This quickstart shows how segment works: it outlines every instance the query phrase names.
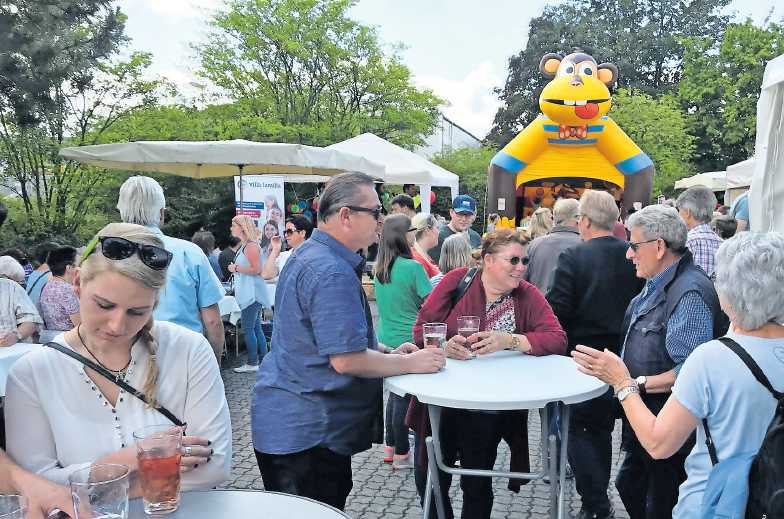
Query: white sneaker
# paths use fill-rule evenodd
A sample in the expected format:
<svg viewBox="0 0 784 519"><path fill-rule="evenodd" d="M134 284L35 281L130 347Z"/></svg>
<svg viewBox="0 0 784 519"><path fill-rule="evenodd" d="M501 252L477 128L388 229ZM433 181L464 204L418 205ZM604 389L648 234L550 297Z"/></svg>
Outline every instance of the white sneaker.
<svg viewBox="0 0 784 519"><path fill-rule="evenodd" d="M259 371L259 365L250 365L246 363L241 366L235 368L232 370L236 373L255 372Z"/></svg>

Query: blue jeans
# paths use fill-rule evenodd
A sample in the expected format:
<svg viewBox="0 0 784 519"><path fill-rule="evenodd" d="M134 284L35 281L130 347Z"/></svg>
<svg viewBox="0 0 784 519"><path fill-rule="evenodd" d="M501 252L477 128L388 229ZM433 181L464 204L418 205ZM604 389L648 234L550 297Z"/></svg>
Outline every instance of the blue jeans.
<svg viewBox="0 0 784 519"><path fill-rule="evenodd" d="M247 363L250 365L258 365L261 359L267 352L267 342L261 326L261 317L260 313L263 306L260 302L255 302L241 310L241 324L244 334L245 341L248 354L248 359Z"/></svg>

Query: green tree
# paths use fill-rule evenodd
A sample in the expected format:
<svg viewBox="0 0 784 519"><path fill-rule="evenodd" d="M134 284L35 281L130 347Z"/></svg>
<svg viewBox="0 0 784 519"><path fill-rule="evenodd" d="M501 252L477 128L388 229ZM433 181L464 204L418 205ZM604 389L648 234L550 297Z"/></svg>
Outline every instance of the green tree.
<svg viewBox="0 0 784 519"><path fill-rule="evenodd" d="M678 96L682 107L689 115L689 127L697 142L695 162L699 171L723 170L729 165L746 159L753 155L756 132L756 105L759 98L765 66L770 59L784 53L784 25L773 23L760 27L748 20L742 23L729 24L721 40L713 40L709 38L691 38L685 41L686 50L683 62L683 78L679 85Z"/></svg>
<svg viewBox="0 0 784 519"><path fill-rule="evenodd" d="M212 20L212 31L206 43L195 47L201 62L200 75L219 87L221 94L234 100L241 110L260 119L268 130L275 130L288 141L319 145L327 145L363 132L371 132L408 148L422 143L422 136L431 133L437 121L440 100L428 90L421 90L412 85L410 72L394 53L384 53L375 31L348 18L347 12L355 0L232 0Z"/></svg>
<svg viewBox="0 0 784 519"><path fill-rule="evenodd" d="M730 0L709 0L697 2L673 2L669 0L569 0L562 4L546 6L542 15L531 20L525 48L509 59L508 76L504 87L495 90L503 103L496 115L489 139L501 146L507 143L539 114L538 100L542 89L547 82L540 74L538 67L541 57L548 52L560 52L567 55L575 47L580 47L600 61L614 62L619 68L618 86L658 97L675 89L681 74L680 64L684 51L683 38L695 36L719 40L728 20L720 13Z"/></svg>
<svg viewBox="0 0 784 519"><path fill-rule="evenodd" d="M656 99L646 94L640 93L633 94L625 89L620 89L616 95L610 115L641 149L650 156L656 167L653 189L653 196L663 194L669 197L674 195L674 181L693 174L693 168L690 162L694 151L694 138L689 134L687 118L681 110L677 100L674 96L666 95Z"/></svg>

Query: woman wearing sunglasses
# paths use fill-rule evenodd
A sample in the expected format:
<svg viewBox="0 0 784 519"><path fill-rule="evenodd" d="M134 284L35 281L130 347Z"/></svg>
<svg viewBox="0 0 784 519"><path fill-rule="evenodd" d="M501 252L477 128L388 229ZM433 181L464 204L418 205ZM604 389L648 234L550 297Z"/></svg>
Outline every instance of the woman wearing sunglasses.
<svg viewBox="0 0 784 519"><path fill-rule="evenodd" d="M281 252L282 246L282 242L280 237L272 237L269 256L263 266L261 275L266 280L275 280L279 275L292 252L304 243L311 236L313 229L313 225L309 218L302 215L295 215L286 220L284 235L288 250Z"/></svg>
<svg viewBox="0 0 784 519"><path fill-rule="evenodd" d="M467 361L472 355L483 356L502 350L514 350L523 355L562 355L566 352L567 338L552 310L537 288L523 280L526 260L526 238L511 229L498 229L486 235L482 242L481 263L463 296L455 303L452 297L459 284L467 275L468 268L457 268L446 274L427 299L419 312L413 331L416 344L423 347L422 325L429 322L447 323L446 355L450 358ZM502 437L510 446L513 471L528 472L527 411L484 412L452 409L444 409L441 428L442 444L452 446L443 452L446 464L453 464L459 451L462 468L493 469L498 445ZM462 476L461 487L464 493L462 517L474 519L489 518L493 500L492 482L491 478ZM424 452L424 440L427 426L421 406L415 406L412 425L416 428L415 452ZM466 338L458 334L458 319L462 316L479 316L480 322L479 331ZM416 455L415 480L419 494L423 495L427 471L426 456ZM447 496L452 476L440 472L442 495ZM445 504L448 517L453 517L449 500Z"/></svg>
<svg viewBox="0 0 784 519"><path fill-rule="evenodd" d="M54 338L60 349L44 346L15 362L7 382L5 407L8 454L23 467L57 483L66 484L71 473L95 463L126 464L134 473L138 468L133 432L146 426L180 422L186 423L181 463L183 489L210 488L226 480L230 474L231 452L231 426L224 388L212 349L204 336L172 323L152 320L153 311L166 280L166 269L172 258L160 239L147 228L132 224L108 224L89 245L72 282L80 303L81 325ZM122 382L143 393L151 405L119 386ZM160 408L175 418L167 418Z"/></svg>
<svg viewBox="0 0 784 519"><path fill-rule="evenodd" d="M234 275L234 291L236 300L241 310L241 325L243 330L248 357L246 363L233 370L238 373L258 371L261 360L267 352L267 342L261 326L261 313L263 306L272 306L272 301L268 301L266 282L261 276L263 265L267 256L267 247L259 244L259 231L249 216L239 215L232 218L231 234L241 240L241 246L236 255L235 261L227 267ZM268 228L271 228L270 237L277 233L277 227L269 221L264 227L266 233Z"/></svg>

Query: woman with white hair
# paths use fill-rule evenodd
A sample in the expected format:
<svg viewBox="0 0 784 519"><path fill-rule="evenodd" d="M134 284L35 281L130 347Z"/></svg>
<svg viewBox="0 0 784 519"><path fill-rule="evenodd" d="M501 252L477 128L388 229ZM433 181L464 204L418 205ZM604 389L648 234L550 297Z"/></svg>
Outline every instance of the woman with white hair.
<svg viewBox="0 0 784 519"><path fill-rule="evenodd" d="M73 281L80 303L80 325L55 337L56 347L40 347L14 363L7 382L5 407L8 454L22 467L63 485L72 473L96 463L126 464L134 475L139 470L133 432L147 426L165 424L186 425L181 462L183 490L213 488L230 476L231 454L231 424L224 388L210 345L202 335L173 323L153 320L153 311L165 282L172 255L153 231L139 225L114 223L104 227L90 243Z"/></svg>
<svg viewBox="0 0 784 519"><path fill-rule="evenodd" d="M438 245L439 232L437 219L431 214L417 213L411 220L411 225L414 235L414 242L411 248L412 258L421 264L424 268L429 279L440 273L439 268L433 261L427 252Z"/></svg>
<svg viewBox="0 0 784 519"><path fill-rule="evenodd" d="M639 395L637 384L620 358L607 350L601 351L580 346L572 354L582 372L595 376L614 387L627 418L641 444L654 459L667 458L677 451L697 429L697 441L685 464L688 479L680 486L678 503L672 513L675 519L690 519L699 517L708 478L714 465L706 440L705 428L699 422L706 421L718 461L759 450L778 403L768 389L758 382L739 356L717 339L699 346L686 360L677 378L670 397L658 415L651 413ZM780 233L743 233L723 243L717 251L716 288L722 308L730 318L732 324L726 336L742 348L764 372L775 390L784 391L784 291L784 236Z"/></svg>
<svg viewBox="0 0 784 519"><path fill-rule="evenodd" d="M529 226L527 231L529 242L539 237L547 235L551 230L554 224L552 210L546 207L540 207L531 215Z"/></svg>
<svg viewBox="0 0 784 519"><path fill-rule="evenodd" d="M21 285L25 278L24 268L13 258L9 256L1 256L0 261L0 347L4 347L28 340L43 322L35 306Z"/></svg>

